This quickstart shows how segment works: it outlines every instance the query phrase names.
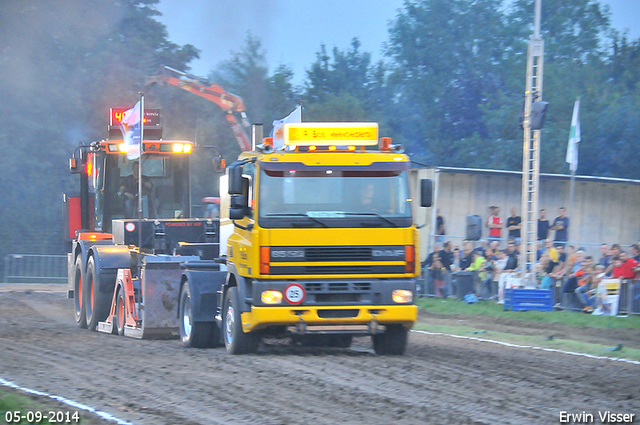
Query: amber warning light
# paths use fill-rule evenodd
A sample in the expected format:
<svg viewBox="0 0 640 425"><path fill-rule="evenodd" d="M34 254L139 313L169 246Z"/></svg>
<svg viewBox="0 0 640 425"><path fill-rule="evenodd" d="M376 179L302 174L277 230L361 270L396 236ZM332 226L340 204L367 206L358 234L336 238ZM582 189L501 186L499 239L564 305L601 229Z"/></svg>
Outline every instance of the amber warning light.
<svg viewBox="0 0 640 425"><path fill-rule="evenodd" d="M160 109L145 109L144 116L144 127L155 126L160 126ZM129 108L110 108L110 126L119 126L121 121L124 114Z"/></svg>

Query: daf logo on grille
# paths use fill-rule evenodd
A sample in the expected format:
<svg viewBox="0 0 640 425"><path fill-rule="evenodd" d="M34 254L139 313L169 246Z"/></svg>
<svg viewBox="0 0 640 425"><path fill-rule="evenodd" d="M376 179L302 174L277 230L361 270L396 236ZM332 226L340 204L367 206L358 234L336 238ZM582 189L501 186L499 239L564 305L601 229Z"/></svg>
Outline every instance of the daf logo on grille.
<svg viewBox="0 0 640 425"><path fill-rule="evenodd" d="M378 250L372 250L372 256L375 257L402 257L405 255L404 250L397 249L395 250L389 250L382 249Z"/></svg>
<svg viewBox="0 0 640 425"><path fill-rule="evenodd" d="M303 258L304 256L304 251L302 250L298 250L292 251L294 250L287 251L289 250L282 250L274 251L276 250L272 251L271 250L271 254L272 258Z"/></svg>

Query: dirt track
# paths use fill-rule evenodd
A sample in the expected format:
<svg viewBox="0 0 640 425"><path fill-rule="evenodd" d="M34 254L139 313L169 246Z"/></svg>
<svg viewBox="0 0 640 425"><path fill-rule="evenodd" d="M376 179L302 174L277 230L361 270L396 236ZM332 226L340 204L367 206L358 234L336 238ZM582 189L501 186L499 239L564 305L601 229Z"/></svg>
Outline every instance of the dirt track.
<svg viewBox="0 0 640 425"><path fill-rule="evenodd" d="M558 424L560 411L592 413L597 420L599 410L635 414L637 424L640 412L640 366L502 346L453 338L411 334L407 355L398 357L382 357L374 355L368 338L357 339L351 349L315 349L291 347L283 343L264 344L257 355L229 356L223 349L201 350L181 348L178 341L141 341L81 330L74 325L71 302L62 293L18 292L0 292L0 376L19 385L58 395L89 405L136 424L326 424L349 423L376 424L404 423L439 424Z"/></svg>

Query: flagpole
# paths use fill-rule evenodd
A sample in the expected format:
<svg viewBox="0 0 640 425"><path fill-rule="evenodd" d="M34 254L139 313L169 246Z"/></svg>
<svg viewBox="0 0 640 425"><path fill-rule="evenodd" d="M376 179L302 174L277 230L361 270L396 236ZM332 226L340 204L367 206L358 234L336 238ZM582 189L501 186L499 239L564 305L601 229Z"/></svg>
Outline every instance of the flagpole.
<svg viewBox="0 0 640 425"><path fill-rule="evenodd" d="M139 119L140 131L138 169L138 230L138 246L139 252L142 252L142 213L143 207L142 192L143 188L142 175L142 151L143 139L144 117L144 93L140 91L140 115Z"/></svg>
<svg viewBox="0 0 640 425"><path fill-rule="evenodd" d="M569 210L569 214L572 214L573 212L574 195L575 189L575 177L576 171L572 169L571 171L570 188L570 195Z"/></svg>
<svg viewBox="0 0 640 425"><path fill-rule="evenodd" d="M572 144L570 169L571 171L570 188L569 214L573 214L573 209L575 189L575 177L577 169L578 159L578 143L580 138L579 119L579 111L580 97L578 97L575 105L574 106L574 113L572 117L572 128L575 127L570 135L570 144Z"/></svg>

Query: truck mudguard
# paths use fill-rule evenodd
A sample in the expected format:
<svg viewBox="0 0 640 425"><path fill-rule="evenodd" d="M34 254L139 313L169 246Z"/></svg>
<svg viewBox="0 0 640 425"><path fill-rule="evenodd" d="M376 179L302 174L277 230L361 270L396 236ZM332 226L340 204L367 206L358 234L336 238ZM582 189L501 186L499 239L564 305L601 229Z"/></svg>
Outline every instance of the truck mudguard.
<svg viewBox="0 0 640 425"><path fill-rule="evenodd" d="M224 295L230 286L237 286L240 300L245 300L249 297L251 297L252 291L251 287L252 285L252 279L240 276L234 263L227 262L227 278L222 289L222 296L219 300L221 306L224 299ZM251 307L247 302L242 302L240 308L241 312L251 312ZM230 283L233 277L235 284Z"/></svg>
<svg viewBox="0 0 640 425"><path fill-rule="evenodd" d="M99 280L100 284L99 288L101 292L112 292L114 288L116 276L119 268L131 268L131 255L127 246L115 245L95 245L90 248L89 253L94 259L96 271L100 276Z"/></svg>
<svg viewBox="0 0 640 425"><path fill-rule="evenodd" d="M227 276L227 272L219 270L219 265L212 263L209 265L196 265L193 263L185 263L184 277L190 282L191 296L191 307L193 320L197 322L214 322L217 309L217 295L219 291L225 283Z"/></svg>

